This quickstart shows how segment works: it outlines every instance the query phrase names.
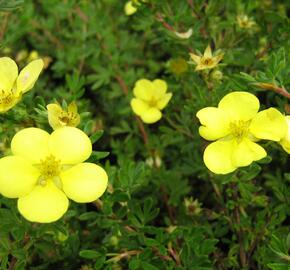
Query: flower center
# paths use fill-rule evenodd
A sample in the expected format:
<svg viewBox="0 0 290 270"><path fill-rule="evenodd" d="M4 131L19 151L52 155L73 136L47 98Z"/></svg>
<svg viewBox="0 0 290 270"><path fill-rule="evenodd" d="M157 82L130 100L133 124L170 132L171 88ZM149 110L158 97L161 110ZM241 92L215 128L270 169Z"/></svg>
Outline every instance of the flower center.
<svg viewBox="0 0 290 270"><path fill-rule="evenodd" d="M148 105L151 107L156 107L157 105L158 100L157 100L153 97L152 96L151 100L148 101Z"/></svg>
<svg viewBox="0 0 290 270"><path fill-rule="evenodd" d="M62 111L60 116L58 118L62 125L69 126L74 126L74 121L76 121L77 115L71 112L66 112Z"/></svg>
<svg viewBox="0 0 290 270"><path fill-rule="evenodd" d="M57 160L53 155L49 155L51 156L47 156L44 160L41 160L39 165L38 166L38 167L40 171L39 184L41 185L45 185L47 182L47 180L53 178L58 177L61 171L61 167L60 160Z"/></svg>
<svg viewBox="0 0 290 270"><path fill-rule="evenodd" d="M213 64L213 60L210 58L203 58L201 61L203 65L209 66Z"/></svg>
<svg viewBox="0 0 290 270"><path fill-rule="evenodd" d="M241 21L241 26L246 27L247 27L249 23L248 22L247 20L243 20L245 21Z"/></svg>
<svg viewBox="0 0 290 270"><path fill-rule="evenodd" d="M11 91L7 92L3 90L1 90L0 93L0 104L3 105L11 105L9 104L13 103L14 99L14 97Z"/></svg>
<svg viewBox="0 0 290 270"><path fill-rule="evenodd" d="M249 129L250 121L246 121L238 120L240 121L235 121L230 123L230 127L231 133L234 137L239 142L245 137L248 135L249 131Z"/></svg>

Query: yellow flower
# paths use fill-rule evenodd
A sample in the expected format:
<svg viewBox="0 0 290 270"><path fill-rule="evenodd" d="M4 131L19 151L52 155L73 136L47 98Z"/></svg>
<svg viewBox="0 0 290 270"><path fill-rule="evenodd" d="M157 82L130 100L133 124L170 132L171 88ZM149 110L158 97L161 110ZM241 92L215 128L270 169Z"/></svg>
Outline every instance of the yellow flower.
<svg viewBox="0 0 290 270"><path fill-rule="evenodd" d="M132 15L137 11L137 7L135 7L132 1L128 1L125 5L124 10L126 15L128 16Z"/></svg>
<svg viewBox="0 0 290 270"><path fill-rule="evenodd" d="M37 51L35 50L34 50L30 52L27 58L27 62L31 62L32 61L40 58L40 57Z"/></svg>
<svg viewBox="0 0 290 270"><path fill-rule="evenodd" d="M19 102L23 94L30 90L34 85L43 67L43 62L41 59L35 60L30 63L25 67L21 71L18 76L18 68L15 62L11 58L7 57L2 57L0 60L0 113L5 112L12 108L15 104Z"/></svg>
<svg viewBox="0 0 290 270"><path fill-rule="evenodd" d="M188 65L186 60L182 58L177 58L169 61L168 66L170 71L178 76L179 76L184 73L187 72L188 69Z"/></svg>
<svg viewBox="0 0 290 270"><path fill-rule="evenodd" d="M289 115L285 117L287 124L288 127L288 131L287 131L285 136L284 136L280 142L281 145L285 151L289 154L290 154L290 115Z"/></svg>
<svg viewBox="0 0 290 270"><path fill-rule="evenodd" d="M218 107L205 107L196 113L202 125L199 129L200 135L207 140L216 141L208 145L204 152L204 160L205 164L209 170L217 174L226 174L232 172L238 168L250 165L254 161L264 158L267 154L265 150L255 142L261 139L280 141L285 135L287 127L284 117L277 109L271 108L258 112L259 108L259 100L252 94L245 92L233 92L228 94L219 102Z"/></svg>
<svg viewBox="0 0 290 270"><path fill-rule="evenodd" d="M149 124L154 123L161 119L162 115L161 110L165 108L172 96L172 93L166 93L167 89L167 83L163 80L157 79L153 81L150 81L146 79L141 79L136 82L133 92L135 97L131 101L131 106L135 114L139 115L143 122Z"/></svg>
<svg viewBox="0 0 290 270"><path fill-rule="evenodd" d="M59 105L60 104L54 103L47 105L48 115L48 120L51 127L55 130L62 127L67 126L77 127L80 122L80 117L78 113L77 106L75 102L71 102L68 106L67 110L65 110Z"/></svg>
<svg viewBox="0 0 290 270"><path fill-rule="evenodd" d="M141 2L145 3L147 1L145 0L131 0L127 2L126 3L124 9L126 15L128 16L132 15L137 12L137 7L141 5L140 1Z"/></svg>
<svg viewBox="0 0 290 270"><path fill-rule="evenodd" d="M239 27L245 29L250 29L254 27L255 25L256 27L256 25L255 21L251 18L250 18L246 15L241 15L237 16L237 22Z"/></svg>
<svg viewBox="0 0 290 270"><path fill-rule="evenodd" d="M203 55L204 56L200 56L192 53L190 53L191 60L192 59L197 65L195 69L196 71L201 70L207 69L211 69L217 66L218 64L222 59L224 54L223 53L219 53L213 57L210 45L208 45Z"/></svg>
<svg viewBox="0 0 290 270"><path fill-rule="evenodd" d="M27 128L20 131L13 137L11 144L12 155L4 157L0 159L0 193L4 196L10 198L18 198L18 208L21 213L28 221L46 223L53 222L61 218L68 208L69 202L68 198L80 203L85 203L94 201L102 195L106 189L108 180L106 172L99 166L95 164L84 162L90 157L92 150L92 145L90 140L84 132L74 127L63 127L50 134L43 130L36 128Z"/></svg>

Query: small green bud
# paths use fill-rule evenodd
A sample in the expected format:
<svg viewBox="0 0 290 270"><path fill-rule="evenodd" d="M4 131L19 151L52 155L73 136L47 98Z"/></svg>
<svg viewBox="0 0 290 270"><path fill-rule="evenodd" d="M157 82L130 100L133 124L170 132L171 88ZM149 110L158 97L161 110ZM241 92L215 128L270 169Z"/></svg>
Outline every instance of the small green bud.
<svg viewBox="0 0 290 270"><path fill-rule="evenodd" d="M210 76L212 80L217 81L218 81L222 80L223 76L223 73L219 70L214 70L211 74Z"/></svg>

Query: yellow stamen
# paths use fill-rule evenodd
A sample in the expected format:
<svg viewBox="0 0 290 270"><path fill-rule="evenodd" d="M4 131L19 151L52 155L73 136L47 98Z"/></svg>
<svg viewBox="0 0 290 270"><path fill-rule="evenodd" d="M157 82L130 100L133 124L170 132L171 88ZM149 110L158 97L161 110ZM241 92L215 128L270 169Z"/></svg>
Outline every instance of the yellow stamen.
<svg viewBox="0 0 290 270"><path fill-rule="evenodd" d="M156 107L158 102L153 96L150 101L148 103L149 106L152 107Z"/></svg>
<svg viewBox="0 0 290 270"><path fill-rule="evenodd" d="M245 121L239 120L240 121L235 121L230 123L231 134L232 134L235 139L239 142L245 137L248 135L249 131L249 126L250 122L249 121Z"/></svg>
<svg viewBox="0 0 290 270"><path fill-rule="evenodd" d="M0 95L0 104L2 105L6 105L6 106L11 104L14 100L14 97L11 91L7 92L6 92L3 90L1 90Z"/></svg>
<svg viewBox="0 0 290 270"><path fill-rule="evenodd" d="M201 64L206 66L210 66L213 65L214 62L213 62L212 58L202 58L201 60Z"/></svg>
<svg viewBox="0 0 290 270"><path fill-rule="evenodd" d="M60 160L58 160L52 155L51 155L42 160L41 159L39 166L40 172L41 174L39 183L42 185L42 184L46 184L46 180L57 176L60 174L61 170Z"/></svg>
<svg viewBox="0 0 290 270"><path fill-rule="evenodd" d="M77 114L76 114L72 112L70 112L62 111L59 117L58 118L60 122L64 125L69 126L74 126L74 124L77 118Z"/></svg>

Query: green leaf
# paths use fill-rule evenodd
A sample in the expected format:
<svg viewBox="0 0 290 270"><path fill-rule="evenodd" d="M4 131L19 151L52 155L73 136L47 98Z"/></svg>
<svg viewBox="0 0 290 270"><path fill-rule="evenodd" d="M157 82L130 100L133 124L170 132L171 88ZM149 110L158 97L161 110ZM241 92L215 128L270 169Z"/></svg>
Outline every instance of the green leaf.
<svg viewBox="0 0 290 270"><path fill-rule="evenodd" d="M152 264L148 263L149 262L142 261L141 264L143 269L146 270L159 270L159 268L158 268Z"/></svg>
<svg viewBox="0 0 290 270"><path fill-rule="evenodd" d="M79 252L79 256L83 258L90 259L95 259L101 256L102 255L98 252L94 250L82 250Z"/></svg>
<svg viewBox="0 0 290 270"><path fill-rule="evenodd" d="M246 168L247 169L242 169L240 170L240 174L239 179L242 181L248 181L255 178L260 172L261 171L261 167L258 164L254 163L253 164Z"/></svg>
<svg viewBox="0 0 290 270"><path fill-rule="evenodd" d="M79 219L83 221L88 220L95 219L97 217L97 213L95 212L86 212L82 214L79 216Z"/></svg>
<svg viewBox="0 0 290 270"><path fill-rule="evenodd" d="M103 130L99 130L97 131L93 134L90 136L90 139L92 143L93 144L99 140L102 136L104 132Z"/></svg>
<svg viewBox="0 0 290 270"><path fill-rule="evenodd" d="M21 6L24 2L24 0L12 0L8 1L2 0L0 2L0 11L11 11L20 7L21 7Z"/></svg>
<svg viewBox="0 0 290 270"><path fill-rule="evenodd" d="M101 159L105 158L110 155L110 152L104 151L93 151L90 158L92 160L97 161Z"/></svg>
<svg viewBox="0 0 290 270"><path fill-rule="evenodd" d="M273 270L289 270L289 265L284 263L270 263L266 265L268 266L268 267Z"/></svg>
<svg viewBox="0 0 290 270"><path fill-rule="evenodd" d="M105 262L106 258L106 256L102 256L98 258L95 263L94 268L97 270L103 269L103 266Z"/></svg>
<svg viewBox="0 0 290 270"><path fill-rule="evenodd" d="M18 260L16 263L14 270L25 270L26 268L26 261L24 260Z"/></svg>

